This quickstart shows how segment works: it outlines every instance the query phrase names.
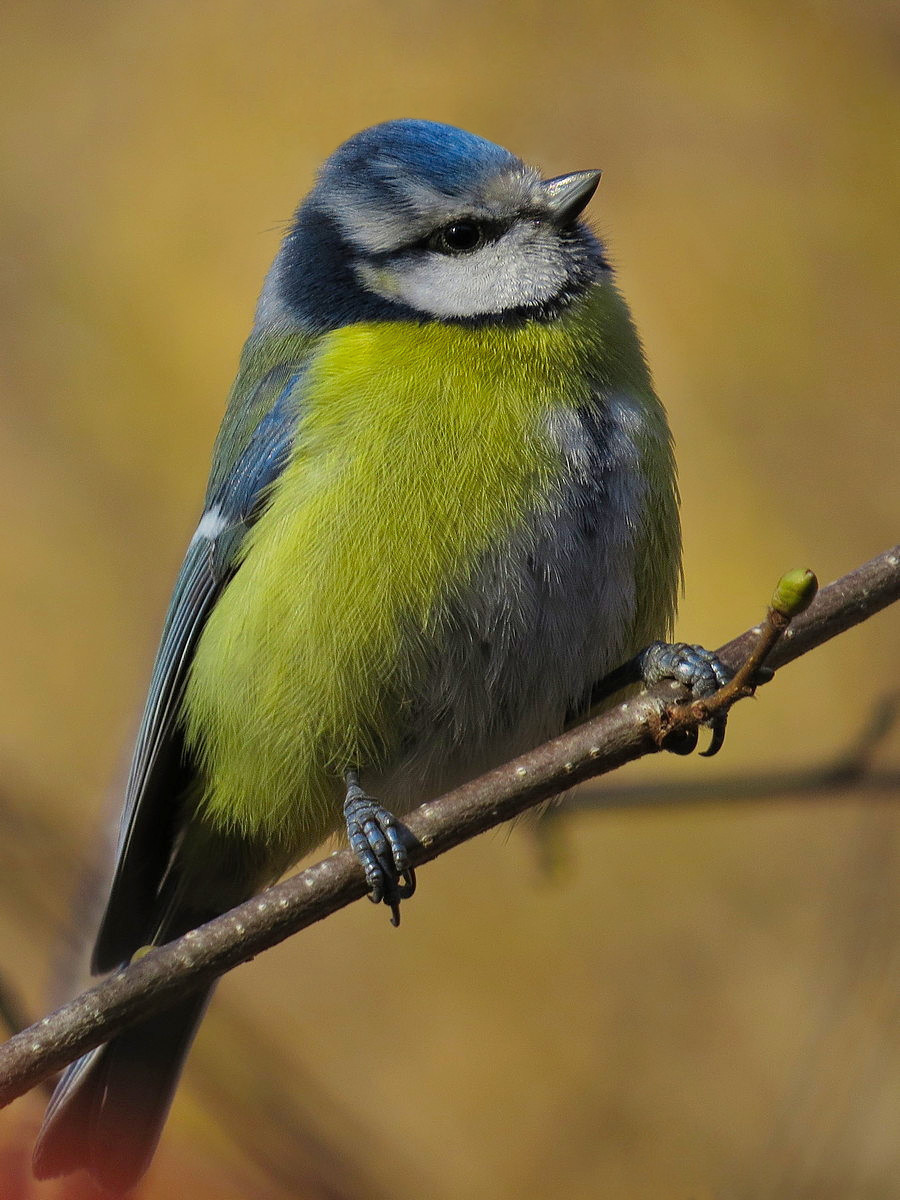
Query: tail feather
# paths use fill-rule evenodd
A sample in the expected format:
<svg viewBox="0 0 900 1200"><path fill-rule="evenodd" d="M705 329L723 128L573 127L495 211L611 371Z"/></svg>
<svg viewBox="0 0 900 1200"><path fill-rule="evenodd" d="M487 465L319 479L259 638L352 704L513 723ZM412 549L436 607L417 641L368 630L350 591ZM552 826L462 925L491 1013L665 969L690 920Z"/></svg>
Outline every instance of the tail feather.
<svg viewBox="0 0 900 1200"><path fill-rule="evenodd" d="M34 1174L42 1180L83 1168L89 1170L100 1185L113 1195L124 1195L144 1173L156 1149L186 1055L211 994L205 990L127 1031L77 1061L64 1073L53 1095L34 1151Z"/></svg>

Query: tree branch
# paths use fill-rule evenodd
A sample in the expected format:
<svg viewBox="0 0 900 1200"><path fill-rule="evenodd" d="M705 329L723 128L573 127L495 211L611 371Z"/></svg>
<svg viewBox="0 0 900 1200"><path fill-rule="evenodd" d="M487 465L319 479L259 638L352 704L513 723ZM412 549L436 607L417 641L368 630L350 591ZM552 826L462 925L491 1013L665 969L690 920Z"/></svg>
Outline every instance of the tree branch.
<svg viewBox="0 0 900 1200"><path fill-rule="evenodd" d="M364 873L349 850L342 850L168 945L154 949L0 1046L0 1104L5 1104L121 1030L166 1007L199 986L208 985L226 971L365 895ZM417 807L407 819L411 863L417 866L569 788L663 747L673 733L683 735L754 690L749 670L710 700L692 701L684 690L671 682L660 685L442 797ZM775 606L764 622L720 648L719 655L732 668L738 670L761 643L767 651L766 666L778 669L900 598L900 549L898 545L823 589L805 613L789 624Z"/></svg>

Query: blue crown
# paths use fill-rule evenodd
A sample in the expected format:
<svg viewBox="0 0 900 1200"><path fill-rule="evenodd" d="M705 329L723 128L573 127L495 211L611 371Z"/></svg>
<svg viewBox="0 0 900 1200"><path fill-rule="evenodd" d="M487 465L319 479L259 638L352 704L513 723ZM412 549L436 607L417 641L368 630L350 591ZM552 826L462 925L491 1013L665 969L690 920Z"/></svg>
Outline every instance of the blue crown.
<svg viewBox="0 0 900 1200"><path fill-rule="evenodd" d="M324 164L319 177L320 187L349 186L369 192L373 198L395 190L398 185L421 182L450 196L466 195L485 176L522 165L520 160L504 148L469 132L446 124L414 119L400 119L379 124L362 131L343 143Z"/></svg>

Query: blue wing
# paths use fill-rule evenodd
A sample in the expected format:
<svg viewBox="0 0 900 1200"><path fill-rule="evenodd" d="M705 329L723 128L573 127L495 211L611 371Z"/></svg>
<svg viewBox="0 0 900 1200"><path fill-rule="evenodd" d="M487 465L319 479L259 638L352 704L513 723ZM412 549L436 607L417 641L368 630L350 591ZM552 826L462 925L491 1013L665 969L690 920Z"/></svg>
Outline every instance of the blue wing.
<svg viewBox="0 0 900 1200"><path fill-rule="evenodd" d="M213 603L235 570L236 554L245 533L265 505L270 489L287 463L298 427L302 367L282 363L264 376L249 397L265 404L266 392L275 397L226 472L214 471L204 513L179 573L164 626L128 778L112 885L94 950L92 969L103 972L121 964L149 939L157 894L177 838L181 799L195 772L185 753L179 715L189 664Z"/></svg>

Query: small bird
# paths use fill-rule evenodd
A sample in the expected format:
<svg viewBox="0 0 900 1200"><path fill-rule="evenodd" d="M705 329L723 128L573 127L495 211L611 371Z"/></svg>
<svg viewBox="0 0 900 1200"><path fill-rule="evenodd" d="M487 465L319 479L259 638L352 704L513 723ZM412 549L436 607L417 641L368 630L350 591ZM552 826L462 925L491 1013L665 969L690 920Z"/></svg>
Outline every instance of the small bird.
<svg viewBox="0 0 900 1200"><path fill-rule="evenodd" d="M580 219L601 178L595 169L545 179L506 149L449 125L410 119L385 122L352 136L331 155L296 213L266 278L215 448L204 508L175 584L128 778L115 871L91 962L97 973L118 968L145 947L171 940L250 897L342 825L365 871L372 900L388 904L394 922L416 884L396 815L560 732L604 696L603 680L678 678L702 695L716 690L728 673L702 648L668 644L681 575L678 500L671 436L630 316L600 241ZM189 1044L209 998L205 991L119 1035L73 1064L62 1077L46 1115L33 1160L39 1179L86 1167L106 1190L121 1195L137 1181L153 1156Z"/></svg>

